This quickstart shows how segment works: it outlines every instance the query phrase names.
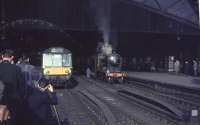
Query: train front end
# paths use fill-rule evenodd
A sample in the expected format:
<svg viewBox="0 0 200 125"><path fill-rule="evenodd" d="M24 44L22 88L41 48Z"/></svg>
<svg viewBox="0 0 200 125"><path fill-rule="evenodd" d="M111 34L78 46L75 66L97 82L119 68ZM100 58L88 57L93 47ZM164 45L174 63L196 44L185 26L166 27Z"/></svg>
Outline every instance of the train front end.
<svg viewBox="0 0 200 125"><path fill-rule="evenodd" d="M70 51L66 49L62 48L52 48L45 51L42 56L43 63L42 64L43 71L43 75L48 81L50 83L54 86L57 87L63 87L68 85L71 77L72 75L72 55Z"/></svg>
<svg viewBox="0 0 200 125"><path fill-rule="evenodd" d="M107 63L106 76L108 81L119 81L121 83L123 82L125 75L125 73L123 73L121 68L122 66L122 60L121 56L115 53L116 54L112 54L107 57L108 59L107 58Z"/></svg>

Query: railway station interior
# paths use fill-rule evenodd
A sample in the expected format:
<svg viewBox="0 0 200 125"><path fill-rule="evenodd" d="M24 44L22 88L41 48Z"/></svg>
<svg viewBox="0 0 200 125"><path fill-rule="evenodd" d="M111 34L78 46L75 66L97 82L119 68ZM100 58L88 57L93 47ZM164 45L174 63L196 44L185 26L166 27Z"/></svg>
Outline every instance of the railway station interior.
<svg viewBox="0 0 200 125"><path fill-rule="evenodd" d="M27 85L34 85L40 91L45 89L38 88L40 83L46 83L54 88L53 92L56 93L57 104L49 104L49 112L42 125L200 125L200 16L200 0L0 0L0 56L0 66L3 62L4 50L10 49L14 52L12 65L24 64L33 66L35 71L22 69L22 74L26 80L26 72L29 75ZM23 63L23 57L28 57L28 62ZM3 81L2 77L0 72L0 81ZM36 97L39 101L43 97ZM11 118L12 120L12 114L5 122ZM0 108L1 106L1 95L0 97ZM31 123L31 125L36 125L36 123Z"/></svg>

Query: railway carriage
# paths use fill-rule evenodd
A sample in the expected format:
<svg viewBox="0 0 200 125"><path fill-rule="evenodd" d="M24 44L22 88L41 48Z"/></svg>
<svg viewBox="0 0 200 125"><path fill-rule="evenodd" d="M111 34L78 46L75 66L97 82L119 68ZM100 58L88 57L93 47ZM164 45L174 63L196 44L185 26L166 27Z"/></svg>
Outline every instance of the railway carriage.
<svg viewBox="0 0 200 125"><path fill-rule="evenodd" d="M43 74L44 78L48 80L48 82L49 82L55 86L63 86L63 87L67 86L70 82L69 82L72 75L72 52L67 49L60 47L51 47L53 48L46 49L42 54L42 64Z"/></svg>

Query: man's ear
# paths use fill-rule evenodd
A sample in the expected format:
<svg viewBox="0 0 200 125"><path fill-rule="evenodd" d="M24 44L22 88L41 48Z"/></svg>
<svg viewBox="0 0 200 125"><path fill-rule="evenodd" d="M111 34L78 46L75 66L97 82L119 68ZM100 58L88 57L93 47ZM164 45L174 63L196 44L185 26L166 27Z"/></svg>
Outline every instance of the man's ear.
<svg viewBox="0 0 200 125"><path fill-rule="evenodd" d="M11 56L12 61L14 58L14 56Z"/></svg>

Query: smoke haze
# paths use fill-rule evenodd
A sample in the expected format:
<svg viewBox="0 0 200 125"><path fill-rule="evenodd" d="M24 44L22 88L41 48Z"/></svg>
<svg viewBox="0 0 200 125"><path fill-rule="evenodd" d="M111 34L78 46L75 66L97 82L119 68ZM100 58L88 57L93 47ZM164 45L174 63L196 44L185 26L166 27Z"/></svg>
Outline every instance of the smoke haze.
<svg viewBox="0 0 200 125"><path fill-rule="evenodd" d="M111 13L111 1L109 0L92 0L90 1L91 3L91 7L94 12L96 24L98 29L102 34L102 35L104 42L109 42L110 40L110 29Z"/></svg>

